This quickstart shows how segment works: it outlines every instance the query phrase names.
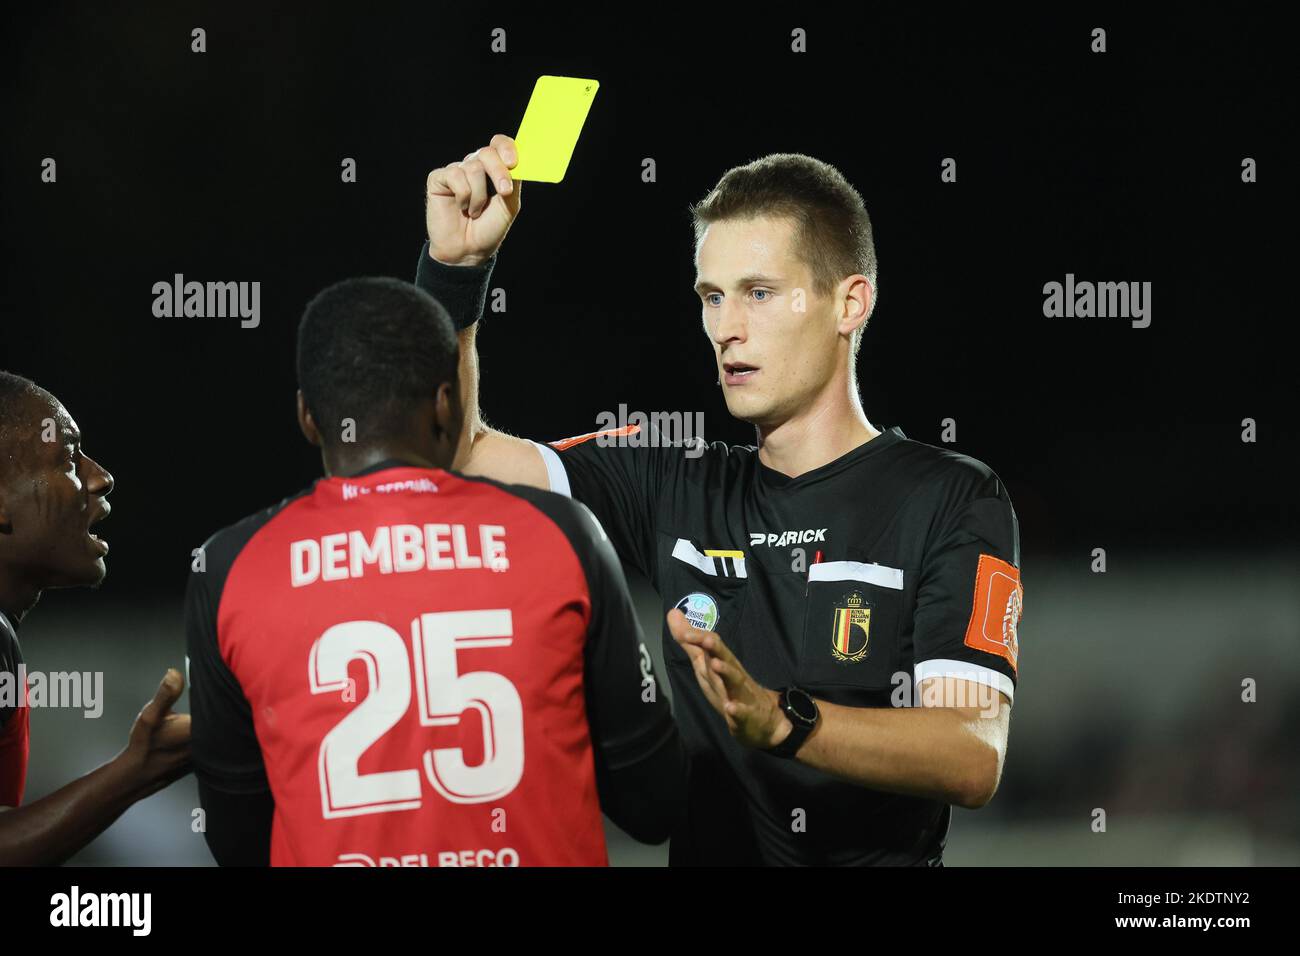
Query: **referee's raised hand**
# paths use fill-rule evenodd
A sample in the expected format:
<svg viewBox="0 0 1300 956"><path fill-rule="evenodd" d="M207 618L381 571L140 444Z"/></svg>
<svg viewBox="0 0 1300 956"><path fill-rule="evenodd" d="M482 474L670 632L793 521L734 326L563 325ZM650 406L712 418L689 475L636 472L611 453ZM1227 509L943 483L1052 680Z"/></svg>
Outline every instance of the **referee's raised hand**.
<svg viewBox="0 0 1300 956"><path fill-rule="evenodd" d="M710 705L723 716L732 736L742 744L759 749L767 749L780 743L791 730L790 722L779 707L777 692L763 687L751 677L717 633L692 627L682 612L675 608L666 614L670 632L679 645L687 652L699 685Z"/></svg>
<svg viewBox="0 0 1300 956"><path fill-rule="evenodd" d="M495 134L488 145L466 155L463 160L433 170L428 176L426 190L426 219L430 256L447 265L466 266L478 265L496 253L520 209L522 183L512 179L509 171L518 161L514 139L504 134Z"/></svg>

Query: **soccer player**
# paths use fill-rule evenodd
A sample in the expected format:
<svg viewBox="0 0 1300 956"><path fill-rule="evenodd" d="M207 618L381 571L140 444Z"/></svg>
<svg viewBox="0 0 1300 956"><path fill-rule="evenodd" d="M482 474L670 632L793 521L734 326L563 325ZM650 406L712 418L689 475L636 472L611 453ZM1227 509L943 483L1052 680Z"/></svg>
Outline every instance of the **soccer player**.
<svg viewBox="0 0 1300 956"><path fill-rule="evenodd" d="M688 814L671 837L671 864L941 864L953 804L976 809L992 798L1001 776L1016 676L1021 595L1017 521L1005 487L991 469L972 458L911 440L897 427L877 430L861 409L854 359L876 300L876 259L870 219L858 193L835 168L804 155L778 153L729 171L694 210L697 296L728 410L756 428L757 445L670 447L672 436L637 425L541 445L488 428L478 415L475 330L497 251L520 209L521 186L509 176L518 156L512 138L498 134L488 145L427 177L427 241L418 263L417 282L449 306L461 332L461 381L469 424L458 461L464 471L568 493L593 509L621 556L648 576L663 598L666 624L665 657L689 762Z"/></svg>
<svg viewBox="0 0 1300 956"><path fill-rule="evenodd" d="M82 451L80 429L56 397L22 376L0 370L0 865L59 865L91 841L133 804L188 773L189 715L169 713L184 688L180 673L169 668L155 695L136 718L125 749L105 765L40 799L22 806L30 748L26 674L16 630L47 588L96 586L105 578L108 543L89 529L110 513L106 498L113 488L113 476Z"/></svg>
<svg viewBox="0 0 1300 956"><path fill-rule="evenodd" d="M641 842L663 843L677 810L684 771L681 744L665 698L658 692L617 558L590 511L564 497L448 472L464 421L458 398L456 337L446 309L408 283L392 279L351 279L325 289L305 309L298 334L298 417L305 438L320 447L325 476L301 493L213 535L188 585L186 604L195 763L209 846L220 864L415 866L606 865L601 811Z"/></svg>

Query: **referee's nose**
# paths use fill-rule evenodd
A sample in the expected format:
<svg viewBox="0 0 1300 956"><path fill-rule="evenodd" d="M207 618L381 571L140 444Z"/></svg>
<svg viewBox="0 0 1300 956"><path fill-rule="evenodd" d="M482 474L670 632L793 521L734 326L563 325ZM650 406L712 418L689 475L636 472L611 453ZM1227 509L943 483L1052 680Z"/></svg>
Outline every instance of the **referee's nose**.
<svg viewBox="0 0 1300 956"><path fill-rule="evenodd" d="M747 335L747 322L744 308L742 304L732 304L733 300L727 296L719 309L719 318L713 330L713 338L716 343L724 348L730 345L745 342Z"/></svg>

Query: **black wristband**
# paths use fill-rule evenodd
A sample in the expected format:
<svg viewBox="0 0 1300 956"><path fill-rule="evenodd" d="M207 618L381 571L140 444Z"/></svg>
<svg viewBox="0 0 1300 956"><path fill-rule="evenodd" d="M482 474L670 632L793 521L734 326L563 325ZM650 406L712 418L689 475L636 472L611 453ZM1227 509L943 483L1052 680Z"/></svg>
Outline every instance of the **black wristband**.
<svg viewBox="0 0 1300 956"><path fill-rule="evenodd" d="M437 261L429 256L429 244L427 240L422 247L414 284L430 295L446 308L458 333L475 324L483 313L491 276L496 260L495 253L478 266L451 266Z"/></svg>

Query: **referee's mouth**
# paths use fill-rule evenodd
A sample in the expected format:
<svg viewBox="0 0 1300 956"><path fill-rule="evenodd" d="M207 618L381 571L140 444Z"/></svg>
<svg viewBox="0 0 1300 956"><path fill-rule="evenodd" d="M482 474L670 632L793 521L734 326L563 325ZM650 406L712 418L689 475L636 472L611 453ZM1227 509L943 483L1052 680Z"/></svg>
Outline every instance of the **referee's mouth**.
<svg viewBox="0 0 1300 956"><path fill-rule="evenodd" d="M729 386L743 385L752 380L760 368L741 362L727 362L723 366L725 384Z"/></svg>

